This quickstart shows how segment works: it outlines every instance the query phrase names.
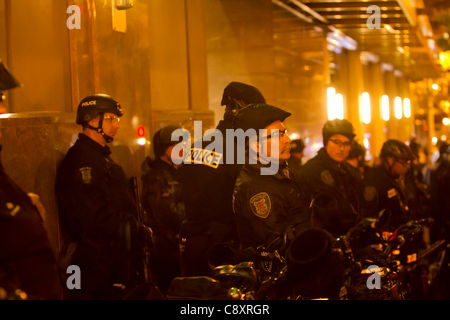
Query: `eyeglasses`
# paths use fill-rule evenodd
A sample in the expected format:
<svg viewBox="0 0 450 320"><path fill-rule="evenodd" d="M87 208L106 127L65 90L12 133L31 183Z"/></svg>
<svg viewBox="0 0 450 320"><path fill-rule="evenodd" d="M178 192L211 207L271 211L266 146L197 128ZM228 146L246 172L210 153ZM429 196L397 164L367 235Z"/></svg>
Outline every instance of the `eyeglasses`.
<svg viewBox="0 0 450 320"><path fill-rule="evenodd" d="M330 139L330 141L331 141L335 144L339 146L339 148L344 147L344 148L348 148L352 146L350 145L353 144L349 141L343 142L339 140L334 139Z"/></svg>
<svg viewBox="0 0 450 320"><path fill-rule="evenodd" d="M111 123L115 123L120 122L120 118L115 116L105 116L104 119L104 121L109 121Z"/></svg>
<svg viewBox="0 0 450 320"><path fill-rule="evenodd" d="M285 137L287 133L287 130L282 130L284 131L277 130L271 134L261 138L262 139L269 139L274 138L281 139Z"/></svg>
<svg viewBox="0 0 450 320"><path fill-rule="evenodd" d="M404 161L396 160L396 162L397 162L404 166L405 167L410 166L411 164L411 160Z"/></svg>

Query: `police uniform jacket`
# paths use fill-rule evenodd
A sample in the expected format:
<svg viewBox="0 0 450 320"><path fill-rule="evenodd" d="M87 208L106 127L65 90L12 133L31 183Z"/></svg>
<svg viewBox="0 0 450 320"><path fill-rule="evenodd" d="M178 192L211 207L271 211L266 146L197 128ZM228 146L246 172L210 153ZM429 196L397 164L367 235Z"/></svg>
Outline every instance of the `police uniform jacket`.
<svg viewBox="0 0 450 320"><path fill-rule="evenodd" d="M220 132L221 136L209 137L204 137L201 148L196 148L194 144L181 167L180 170L183 188L183 197L185 205L188 224L186 226L191 229L192 234L207 231L216 239L212 241L219 242L231 240L235 238L236 229L232 207L232 198L234 185L245 160L240 165L235 157L237 157L236 146L233 139L229 139L226 130L232 128L232 122L221 120L216 129ZM227 161L227 146L233 148L234 152L233 162ZM221 152L215 151L211 152L211 142L221 146Z"/></svg>
<svg viewBox="0 0 450 320"><path fill-rule="evenodd" d="M240 242L243 249L250 247L256 248L262 245L266 247L273 241L286 233L288 227L302 221L306 209L306 204L303 194L285 165L280 166L280 170L275 175L261 175L262 164L246 164L241 171L235 185L233 197L233 205L237 223Z"/></svg>
<svg viewBox="0 0 450 320"><path fill-rule="evenodd" d="M314 219L314 226L323 228L335 236L339 236L348 232L350 228L356 224L359 218L359 203L358 184L356 179L348 170L347 163L343 162L338 165L328 154L325 148L322 148L315 157L311 159L305 164L302 167L298 181L300 186L310 201L320 194L328 194L335 198L337 202L337 206L331 207L326 207L326 210L315 207L313 219Z"/></svg>
<svg viewBox="0 0 450 320"><path fill-rule="evenodd" d="M370 217L377 218L380 211L385 210L389 210L391 216L389 224L389 228L393 230L403 223L405 223L412 219L411 213L410 213L407 201L406 189L404 183L400 178L391 176L386 168L382 165L369 169L363 180L364 188L362 200L362 209L364 217Z"/></svg>
<svg viewBox="0 0 450 320"><path fill-rule="evenodd" d="M84 134L80 134L74 146L70 148L58 171L56 187L61 217L68 232L73 242L80 244L74 254L73 263L81 268L82 289L95 291L102 287L117 284L129 285L132 280L131 275L135 267L134 260L143 243L147 230L137 219L137 208L130 185L122 168L110 158L110 148L102 146Z"/></svg>
<svg viewBox="0 0 450 320"><path fill-rule="evenodd" d="M11 294L12 290L19 289L27 293L29 299L59 299L59 278L56 260L40 215L28 196L4 171L3 167L0 163L0 286Z"/></svg>

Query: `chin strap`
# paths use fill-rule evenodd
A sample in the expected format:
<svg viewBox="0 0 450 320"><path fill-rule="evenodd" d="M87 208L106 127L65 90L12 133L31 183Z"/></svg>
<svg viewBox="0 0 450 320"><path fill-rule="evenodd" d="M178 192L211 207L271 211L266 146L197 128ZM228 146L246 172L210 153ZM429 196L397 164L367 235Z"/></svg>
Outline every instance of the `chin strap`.
<svg viewBox="0 0 450 320"><path fill-rule="evenodd" d="M100 119L99 124L97 128L95 128L89 124L86 125L86 127L97 132L101 134L106 142L106 143L110 143L115 139L104 132L102 127L104 118L104 113L100 113Z"/></svg>

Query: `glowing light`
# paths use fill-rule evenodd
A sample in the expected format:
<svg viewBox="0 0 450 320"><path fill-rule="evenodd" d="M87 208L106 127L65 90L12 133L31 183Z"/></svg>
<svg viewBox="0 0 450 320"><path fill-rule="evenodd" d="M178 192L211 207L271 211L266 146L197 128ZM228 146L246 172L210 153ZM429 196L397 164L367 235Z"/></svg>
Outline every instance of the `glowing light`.
<svg viewBox="0 0 450 320"><path fill-rule="evenodd" d="M442 141L446 141L447 140L447 136L446 135L442 135L441 138Z"/></svg>
<svg viewBox="0 0 450 320"><path fill-rule="evenodd" d="M138 140L138 144L142 146L144 146L147 142L145 138L139 138Z"/></svg>
<svg viewBox="0 0 450 320"><path fill-rule="evenodd" d="M336 101L336 117L341 120L344 119L344 105L343 96L341 93L337 93L335 97Z"/></svg>
<svg viewBox="0 0 450 320"><path fill-rule="evenodd" d="M439 89L439 86L438 85L434 83L433 85L432 83L432 89L437 90Z"/></svg>
<svg viewBox="0 0 450 320"><path fill-rule="evenodd" d="M450 119L448 118L443 118L442 123L447 126L450 125Z"/></svg>
<svg viewBox="0 0 450 320"><path fill-rule="evenodd" d="M369 93L365 92L362 95L362 115L363 121L365 124L369 124L371 121L371 113L370 98Z"/></svg>
<svg viewBox="0 0 450 320"><path fill-rule="evenodd" d="M300 135L296 133L293 133L288 137L292 140L299 139L300 137Z"/></svg>
<svg viewBox="0 0 450 320"><path fill-rule="evenodd" d="M446 69L450 68L450 53L448 52L443 52L439 53L439 61L443 68Z"/></svg>
<svg viewBox="0 0 450 320"><path fill-rule="evenodd" d="M145 137L145 127L143 126L139 126L141 127L138 127L137 131L138 137L142 138Z"/></svg>
<svg viewBox="0 0 450 320"><path fill-rule="evenodd" d="M371 148L370 147L370 143L368 138L366 138L362 141L364 141L364 147L367 149Z"/></svg>
<svg viewBox="0 0 450 320"><path fill-rule="evenodd" d="M409 98L405 98L403 102L404 115L406 118L410 118L411 116L411 109L410 100Z"/></svg>
<svg viewBox="0 0 450 320"><path fill-rule="evenodd" d="M389 102L389 98L387 95L383 95L381 99L381 103L382 107L381 108L382 114L382 118L384 121L388 121L390 118L390 111Z"/></svg>
<svg viewBox="0 0 450 320"><path fill-rule="evenodd" d="M438 138L437 137L433 137L432 140L433 145L436 145L438 141Z"/></svg>
<svg viewBox="0 0 450 320"><path fill-rule="evenodd" d="M401 119L403 114L402 105L402 101L400 97L396 97L394 101L395 109L395 116L397 119Z"/></svg>
<svg viewBox="0 0 450 320"><path fill-rule="evenodd" d="M327 101L328 115L328 119L331 120L336 119L337 115L336 106L336 92L335 88L331 87L330 86L327 90Z"/></svg>

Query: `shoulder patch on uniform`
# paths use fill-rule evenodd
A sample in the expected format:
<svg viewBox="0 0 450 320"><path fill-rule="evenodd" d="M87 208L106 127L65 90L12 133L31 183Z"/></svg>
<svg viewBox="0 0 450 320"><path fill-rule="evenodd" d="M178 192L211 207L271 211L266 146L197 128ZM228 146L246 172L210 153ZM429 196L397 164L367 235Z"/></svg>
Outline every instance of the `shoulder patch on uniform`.
<svg viewBox="0 0 450 320"><path fill-rule="evenodd" d="M216 152L212 150L211 150L196 148L192 148L189 154L185 157L185 162L188 162L196 164L201 164L206 165L215 169L217 169L217 168L221 162L223 155L224 154Z"/></svg>
<svg viewBox="0 0 450 320"><path fill-rule="evenodd" d="M80 169L82 179L85 184L89 184L90 183L92 178L91 173L92 168L90 167L85 167Z"/></svg>
<svg viewBox="0 0 450 320"><path fill-rule="evenodd" d="M372 186L369 186L364 189L364 199L367 201L372 201L375 197L377 193L377 192L376 188Z"/></svg>
<svg viewBox="0 0 450 320"><path fill-rule="evenodd" d="M325 169L327 170L322 171L321 174L321 178L323 182L330 186L332 186L336 183L335 182L329 170Z"/></svg>
<svg viewBox="0 0 450 320"><path fill-rule="evenodd" d="M261 218L267 218L270 213L271 209L271 202L270 198L268 194L264 192L263 192L253 196L250 200L250 205L252 210L255 215Z"/></svg>

